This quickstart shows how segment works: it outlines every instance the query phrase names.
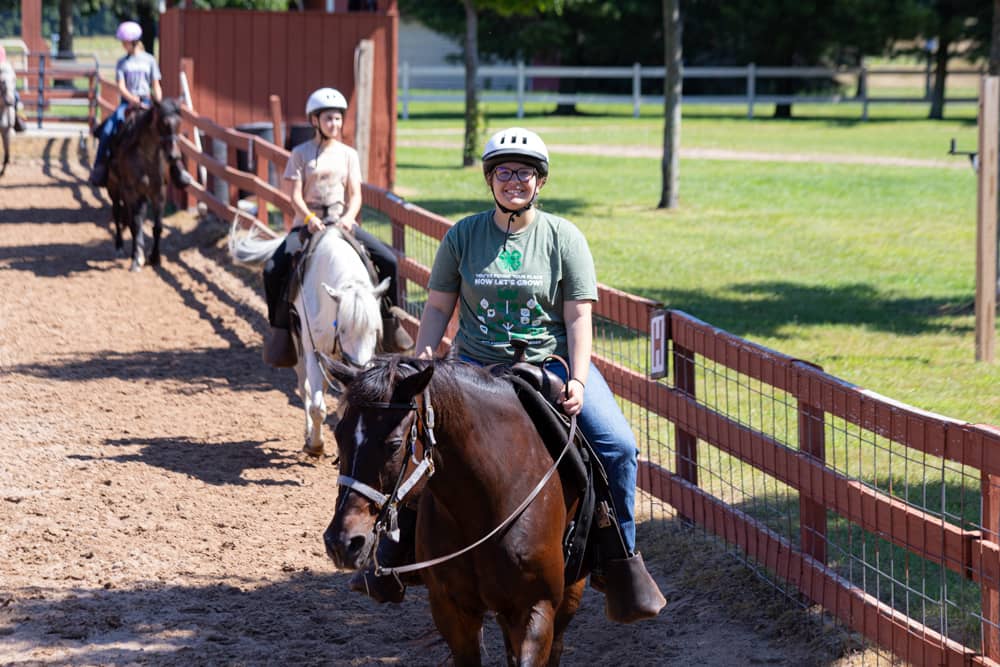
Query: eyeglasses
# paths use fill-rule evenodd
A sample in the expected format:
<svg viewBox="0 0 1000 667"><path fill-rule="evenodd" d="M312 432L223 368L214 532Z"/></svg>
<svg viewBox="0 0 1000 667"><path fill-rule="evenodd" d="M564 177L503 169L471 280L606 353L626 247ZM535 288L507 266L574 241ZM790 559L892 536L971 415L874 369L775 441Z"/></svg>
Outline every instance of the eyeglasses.
<svg viewBox="0 0 1000 667"><path fill-rule="evenodd" d="M527 182L538 173L535 169L528 167L524 167L516 169L512 169L502 166L494 168L494 173L497 179L502 182L508 182L516 175L518 181L523 182Z"/></svg>

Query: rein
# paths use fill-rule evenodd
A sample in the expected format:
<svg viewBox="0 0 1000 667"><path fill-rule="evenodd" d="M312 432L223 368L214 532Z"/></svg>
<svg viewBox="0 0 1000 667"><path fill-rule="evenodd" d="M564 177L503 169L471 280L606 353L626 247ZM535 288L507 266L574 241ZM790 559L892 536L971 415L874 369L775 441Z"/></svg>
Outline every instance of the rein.
<svg viewBox="0 0 1000 667"><path fill-rule="evenodd" d="M336 385L323 364L324 358L330 358L319 350L315 342L309 322L308 309L304 307L301 315L303 322L303 326L306 330L315 356L322 375L328 386L335 387ZM304 250L296 268L300 287L304 282L306 266L314 251L316 242L328 230L324 229L317 235L310 235L306 238ZM333 322L334 334L334 341L331 355L336 355L338 348L342 347L340 343L339 318Z"/></svg>

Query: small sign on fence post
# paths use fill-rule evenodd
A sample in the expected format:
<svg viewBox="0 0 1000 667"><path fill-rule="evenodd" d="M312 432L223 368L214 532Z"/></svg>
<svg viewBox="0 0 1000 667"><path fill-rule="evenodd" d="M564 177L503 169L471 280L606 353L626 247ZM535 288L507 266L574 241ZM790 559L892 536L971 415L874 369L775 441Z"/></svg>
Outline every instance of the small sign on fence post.
<svg viewBox="0 0 1000 667"><path fill-rule="evenodd" d="M667 376L667 315L666 310L653 310L650 317L650 361L649 374L651 379L659 379Z"/></svg>

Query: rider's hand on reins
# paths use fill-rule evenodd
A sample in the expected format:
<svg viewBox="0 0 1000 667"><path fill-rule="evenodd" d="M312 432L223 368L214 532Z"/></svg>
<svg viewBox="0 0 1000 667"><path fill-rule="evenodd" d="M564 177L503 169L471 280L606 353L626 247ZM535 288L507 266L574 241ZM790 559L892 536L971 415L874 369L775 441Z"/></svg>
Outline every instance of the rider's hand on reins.
<svg viewBox="0 0 1000 667"><path fill-rule="evenodd" d="M311 212L306 216L305 221L307 222L308 228L311 233L317 233L325 229L325 223L321 218L314 213Z"/></svg>
<svg viewBox="0 0 1000 667"><path fill-rule="evenodd" d="M337 224L345 231L353 233L354 229L358 224L353 218L347 217L343 217L339 219Z"/></svg>
<svg viewBox="0 0 1000 667"><path fill-rule="evenodd" d="M572 378L566 382L564 391L561 398L561 407L566 415L572 416L580 412L582 408L584 400L584 386L582 382L576 378Z"/></svg>

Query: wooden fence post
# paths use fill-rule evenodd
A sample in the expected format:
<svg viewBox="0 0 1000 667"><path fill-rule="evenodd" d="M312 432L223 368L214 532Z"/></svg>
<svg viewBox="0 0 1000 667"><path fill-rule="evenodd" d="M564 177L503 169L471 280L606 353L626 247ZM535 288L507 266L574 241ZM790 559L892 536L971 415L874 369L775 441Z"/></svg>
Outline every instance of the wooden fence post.
<svg viewBox="0 0 1000 667"><path fill-rule="evenodd" d="M826 539L827 531L827 514L823 504L807 497L800 489L799 495L800 515L800 543L802 552L810 556L820 563L825 565L827 561ZM800 451L809 455L820 462L825 462L825 412L799 399L798 404L798 431Z"/></svg>
<svg viewBox="0 0 1000 667"><path fill-rule="evenodd" d="M675 424L675 467L677 475L694 486L698 486L697 455L697 437L683 429L679 424ZM672 360L674 375L674 386L678 390L692 399L695 399L695 375L694 352L678 345L675 340L672 352ZM694 517L682 515L688 521L693 521Z"/></svg>
<svg viewBox="0 0 1000 667"><path fill-rule="evenodd" d="M286 135L282 112L280 95L272 94L269 97L269 107L273 128L274 144L283 149L285 148L286 142Z"/></svg>
<svg viewBox="0 0 1000 667"><path fill-rule="evenodd" d="M980 81L978 124L979 133L978 146L977 244L976 259L975 338L975 357L977 361L993 362L995 357L995 334L997 274L997 208L998 148L1000 120L1000 78L993 76L983 76Z"/></svg>
<svg viewBox="0 0 1000 667"><path fill-rule="evenodd" d="M981 581L982 637L982 654L993 661L1000 661L1000 581ZM982 514L981 520L983 532L982 539L994 543L1000 541L1000 477L983 472L981 476Z"/></svg>
<svg viewBox="0 0 1000 667"><path fill-rule="evenodd" d="M180 81L180 86L184 102L193 113L195 111L191 89L194 81L193 75L194 63L191 58L181 58L179 63ZM189 174L196 174L199 183L203 186L207 185L207 173L204 167L198 164L193 159L189 158L185 160L185 168ZM190 189L185 189L183 197L183 205L185 209L191 209L197 205L197 201ZM192 143L198 150L202 150L201 138L197 127L192 124Z"/></svg>
<svg viewBox="0 0 1000 667"><path fill-rule="evenodd" d="M354 146L358 153L360 161L362 181L368 182L369 174L371 139L372 107L373 82L374 78L374 42L369 39L361 39L355 51L355 127Z"/></svg>

